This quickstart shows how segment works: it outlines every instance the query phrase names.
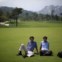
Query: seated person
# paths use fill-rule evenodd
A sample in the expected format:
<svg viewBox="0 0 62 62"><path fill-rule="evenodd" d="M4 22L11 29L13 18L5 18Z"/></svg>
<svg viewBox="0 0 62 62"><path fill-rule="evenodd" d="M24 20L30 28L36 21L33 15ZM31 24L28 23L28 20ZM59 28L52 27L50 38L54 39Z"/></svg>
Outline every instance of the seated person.
<svg viewBox="0 0 62 62"><path fill-rule="evenodd" d="M43 56L45 55L46 56L51 56L52 55L52 51L49 50L49 42L47 41L47 37L45 36L44 35L43 40L41 43L40 48L40 56L44 55Z"/></svg>
<svg viewBox="0 0 62 62"><path fill-rule="evenodd" d="M58 57L62 58L62 51L59 51L57 55Z"/></svg>
<svg viewBox="0 0 62 62"><path fill-rule="evenodd" d="M26 48L23 43L22 45L21 43L21 46L20 46L18 55L22 55L22 50L26 51L25 52L25 56L24 57L28 56L29 57L33 56L34 54L33 50L34 50L35 47L38 54L37 44L34 40L34 37L32 35L29 39L29 41Z"/></svg>

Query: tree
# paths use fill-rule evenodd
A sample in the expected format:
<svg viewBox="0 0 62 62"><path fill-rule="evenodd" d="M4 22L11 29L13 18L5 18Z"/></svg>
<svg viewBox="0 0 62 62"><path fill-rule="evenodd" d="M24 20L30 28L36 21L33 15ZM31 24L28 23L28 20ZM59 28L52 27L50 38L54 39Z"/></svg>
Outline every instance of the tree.
<svg viewBox="0 0 62 62"><path fill-rule="evenodd" d="M59 16L58 15L54 15L56 16L54 17L57 22L59 20Z"/></svg>
<svg viewBox="0 0 62 62"><path fill-rule="evenodd" d="M3 21L7 20L7 16L4 14L2 10L0 10L0 22L5 22Z"/></svg>
<svg viewBox="0 0 62 62"><path fill-rule="evenodd" d="M46 20L50 20L50 18L51 18L49 14L46 14L45 16Z"/></svg>
<svg viewBox="0 0 62 62"><path fill-rule="evenodd" d="M51 13L51 19L53 19L54 15L54 10L52 8Z"/></svg>
<svg viewBox="0 0 62 62"><path fill-rule="evenodd" d="M60 17L61 16L60 18L62 22L62 13L60 13Z"/></svg>
<svg viewBox="0 0 62 62"><path fill-rule="evenodd" d="M3 12L4 11L0 10L0 22L2 22L2 18Z"/></svg>
<svg viewBox="0 0 62 62"><path fill-rule="evenodd" d="M38 14L34 12L33 15L33 20L37 21L38 19Z"/></svg>
<svg viewBox="0 0 62 62"><path fill-rule="evenodd" d="M23 13L22 12L22 8L17 8L13 9L11 17L12 18L16 20L16 26L18 26L18 20L19 14Z"/></svg>

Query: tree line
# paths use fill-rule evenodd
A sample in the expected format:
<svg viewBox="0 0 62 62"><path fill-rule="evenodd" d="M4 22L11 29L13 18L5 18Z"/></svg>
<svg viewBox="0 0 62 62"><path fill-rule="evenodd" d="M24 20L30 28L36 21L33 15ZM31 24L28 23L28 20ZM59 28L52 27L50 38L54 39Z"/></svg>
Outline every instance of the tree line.
<svg viewBox="0 0 62 62"><path fill-rule="evenodd" d="M20 16L20 19L22 20L26 20L30 21L28 20L40 21L45 21L43 20L50 21L62 21L62 13L60 13L60 16L54 14L54 10L52 10L50 15L48 14L39 14L35 12L31 14L33 15L28 14L30 13L25 13L25 16Z"/></svg>
<svg viewBox="0 0 62 62"><path fill-rule="evenodd" d="M23 20L26 21L24 20L30 21L28 20L41 21L45 20L50 21L54 21L52 20L57 21L62 21L62 13L60 13L60 16L56 15L54 15L54 10L51 11L51 15L47 14L46 15L42 14L37 14L39 13L34 12L30 15L29 13L25 13L25 17L23 16L21 16L23 11L23 9L21 8L15 8L10 12L7 11L5 14L1 9L0 12L0 22L9 21L15 20L16 24L17 27L18 25L18 20L19 18L22 22Z"/></svg>

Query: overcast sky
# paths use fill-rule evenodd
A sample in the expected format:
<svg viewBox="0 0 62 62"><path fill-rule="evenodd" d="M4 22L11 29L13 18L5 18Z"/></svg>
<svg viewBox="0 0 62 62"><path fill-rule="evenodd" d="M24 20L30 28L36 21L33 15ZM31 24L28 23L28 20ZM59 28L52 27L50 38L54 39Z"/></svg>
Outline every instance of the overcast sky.
<svg viewBox="0 0 62 62"><path fill-rule="evenodd" d="M4 6L15 7L20 7L26 10L33 11L38 11L45 7L46 6L53 5L57 6L58 4L59 6L62 5L62 0L0 0L0 6Z"/></svg>

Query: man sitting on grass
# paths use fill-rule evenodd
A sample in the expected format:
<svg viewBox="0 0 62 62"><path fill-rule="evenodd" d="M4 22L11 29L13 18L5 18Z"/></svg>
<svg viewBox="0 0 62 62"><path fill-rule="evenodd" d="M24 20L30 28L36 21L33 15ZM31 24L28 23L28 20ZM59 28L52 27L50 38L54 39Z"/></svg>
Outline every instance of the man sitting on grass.
<svg viewBox="0 0 62 62"><path fill-rule="evenodd" d="M40 50L40 56L51 56L52 55L52 51L49 50L49 42L47 40L47 36L44 36L43 39L42 43L41 41Z"/></svg>
<svg viewBox="0 0 62 62"><path fill-rule="evenodd" d="M22 45L21 43L21 46L20 46L18 55L22 55L22 50L26 51L25 52L25 53L24 57L28 57L26 56L30 57L34 55L34 52L33 51L35 47L38 54L37 44L34 40L34 37L32 35L29 39L29 41L26 48L23 43Z"/></svg>

